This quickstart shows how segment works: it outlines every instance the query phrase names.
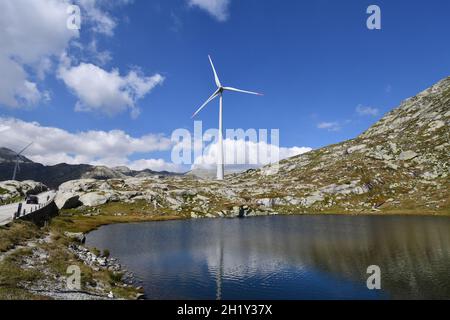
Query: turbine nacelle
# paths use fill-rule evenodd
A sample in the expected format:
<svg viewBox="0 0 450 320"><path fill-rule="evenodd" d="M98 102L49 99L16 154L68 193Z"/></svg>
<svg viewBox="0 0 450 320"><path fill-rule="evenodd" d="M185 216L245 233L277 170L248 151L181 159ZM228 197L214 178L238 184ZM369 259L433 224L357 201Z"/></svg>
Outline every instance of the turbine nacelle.
<svg viewBox="0 0 450 320"><path fill-rule="evenodd" d="M20 172L20 160L21 154L33 144L33 142L31 142L24 148L19 152L16 152L16 159L13 174L12 180L14 180L16 179L16 175L19 170Z"/></svg>
<svg viewBox="0 0 450 320"><path fill-rule="evenodd" d="M231 87L223 86L220 81L219 77L217 73L212 60L210 56L208 55L209 60L213 71L215 83L216 83L217 89L206 101L192 116L191 118L193 118L210 102L220 95L222 95L225 91L229 91L254 95L263 96L263 94L255 92L244 90L239 89Z"/></svg>

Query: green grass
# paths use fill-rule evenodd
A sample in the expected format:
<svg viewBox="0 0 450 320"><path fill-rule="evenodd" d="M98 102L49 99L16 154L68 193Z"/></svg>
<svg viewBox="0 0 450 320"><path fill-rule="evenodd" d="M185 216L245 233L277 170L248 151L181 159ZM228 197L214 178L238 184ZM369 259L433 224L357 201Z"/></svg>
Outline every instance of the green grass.
<svg viewBox="0 0 450 320"><path fill-rule="evenodd" d="M0 300L23 299L39 299L43 297L29 293L24 287L24 283L29 283L37 280L43 276L38 270L32 269L25 269L21 268L22 258L31 254L31 249L20 249L11 254L6 256L0 263Z"/></svg>
<svg viewBox="0 0 450 320"><path fill-rule="evenodd" d="M97 216L80 216L82 215L70 217L64 216L55 217L51 222L50 226L52 230L61 234L65 231L74 232L81 232L86 233L96 229L101 226L110 224L119 223L145 222L148 221L161 221L181 219L183 218L181 216L169 215L144 215L122 216L99 215Z"/></svg>
<svg viewBox="0 0 450 320"><path fill-rule="evenodd" d="M27 269L23 268L23 262L27 257L31 257L33 253L33 249L29 248L22 248L8 252L0 263L0 299L41 299L45 298L26 291L26 285L29 285L43 278L45 274L49 272L54 275L65 276L68 266L73 265L79 266L81 271L81 280L82 290L91 291L90 287L95 287L100 282L103 284L104 292L112 291L116 297L128 299L134 299L139 291L135 288L131 286L127 287L123 286L122 282L123 274L102 269L95 271L74 256L68 249L71 240L56 231L52 238L52 242L39 243L36 248L44 250L48 256L45 264L39 265L33 268ZM12 224L8 232L9 238L13 233L16 244L21 239L29 238L30 234L23 234L23 227L29 228L33 229L33 235L37 228L22 222ZM108 255L107 250L103 254ZM101 255L98 250L96 254ZM51 230L55 226L50 226ZM43 272L44 269L48 271Z"/></svg>
<svg viewBox="0 0 450 320"><path fill-rule="evenodd" d="M20 202L24 199L23 198L22 196L18 196L10 198L9 198L3 201L2 204L2 205L6 205Z"/></svg>
<svg viewBox="0 0 450 320"><path fill-rule="evenodd" d="M8 190L1 187L0 188L0 195L7 194L9 191Z"/></svg>
<svg viewBox="0 0 450 320"><path fill-rule="evenodd" d="M33 223L29 222L22 221L18 221L6 226L0 227L0 252L4 252L9 250L22 243L28 240L39 237L42 233Z"/></svg>

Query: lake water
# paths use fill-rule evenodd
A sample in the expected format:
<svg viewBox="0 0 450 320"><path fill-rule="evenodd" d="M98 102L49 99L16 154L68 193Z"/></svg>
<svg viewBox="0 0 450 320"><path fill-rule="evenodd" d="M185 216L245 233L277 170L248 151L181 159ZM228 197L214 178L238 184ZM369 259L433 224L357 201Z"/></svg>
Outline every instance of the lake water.
<svg viewBox="0 0 450 320"><path fill-rule="evenodd" d="M450 218L439 217L392 216L272 216L242 219L210 219L111 225L102 227L87 236L87 246L107 249L141 281L148 299L418 299L450 299ZM381 268L381 290L368 290L366 283L368 276L367 267L375 264Z"/></svg>

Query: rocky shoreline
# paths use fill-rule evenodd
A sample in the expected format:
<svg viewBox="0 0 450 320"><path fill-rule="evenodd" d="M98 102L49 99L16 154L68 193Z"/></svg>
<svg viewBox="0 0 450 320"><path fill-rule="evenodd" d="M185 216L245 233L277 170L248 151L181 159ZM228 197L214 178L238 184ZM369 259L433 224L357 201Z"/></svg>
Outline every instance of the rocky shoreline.
<svg viewBox="0 0 450 320"><path fill-rule="evenodd" d="M91 268L95 271L105 270L112 271L121 275L120 285L126 287L132 286L136 286L137 281L133 273L120 264L116 258L102 255L97 255L91 252L90 250L83 246L78 244L72 243L69 247L69 251L73 253L78 259ZM144 299L145 295L142 293L137 293L135 299ZM108 292L108 298L113 299L115 298L113 292ZM135 289L139 290L143 290L140 286Z"/></svg>
<svg viewBox="0 0 450 320"><path fill-rule="evenodd" d="M79 240L84 239L84 235L73 233L61 234L56 230L39 229L28 222L14 222L10 226L0 228L0 238L11 237L17 238L16 243L11 243L9 250L0 252L0 299L47 299L70 300L105 300L128 299L144 299L143 289L138 284L132 273L127 270L114 258L109 256L108 252L99 253L96 248L86 248ZM76 265L80 271L81 289L74 289L68 286L68 279L72 274L68 269ZM20 239L20 227L34 229L33 234L26 235L24 239ZM75 234L81 238L76 239Z"/></svg>

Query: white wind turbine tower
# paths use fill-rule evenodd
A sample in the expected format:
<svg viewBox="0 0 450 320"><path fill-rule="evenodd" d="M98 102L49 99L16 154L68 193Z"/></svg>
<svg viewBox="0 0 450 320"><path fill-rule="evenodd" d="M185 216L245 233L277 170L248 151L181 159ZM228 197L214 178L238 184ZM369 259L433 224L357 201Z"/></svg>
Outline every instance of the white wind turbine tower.
<svg viewBox="0 0 450 320"><path fill-rule="evenodd" d="M24 148L19 152L17 153L16 151L16 157L14 169L13 174L12 180L15 180L16 178L17 171L20 171L20 167L19 163L21 154L33 144L33 142L31 142Z"/></svg>
<svg viewBox="0 0 450 320"><path fill-rule="evenodd" d="M220 100L219 105L219 132L217 160L217 180L224 180L224 166L223 143L223 95L224 91L230 91L262 96L262 94L254 92L223 86L220 81L211 58L212 57L208 56L214 74L217 90L207 100L192 116L192 119L210 102L219 96Z"/></svg>

